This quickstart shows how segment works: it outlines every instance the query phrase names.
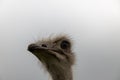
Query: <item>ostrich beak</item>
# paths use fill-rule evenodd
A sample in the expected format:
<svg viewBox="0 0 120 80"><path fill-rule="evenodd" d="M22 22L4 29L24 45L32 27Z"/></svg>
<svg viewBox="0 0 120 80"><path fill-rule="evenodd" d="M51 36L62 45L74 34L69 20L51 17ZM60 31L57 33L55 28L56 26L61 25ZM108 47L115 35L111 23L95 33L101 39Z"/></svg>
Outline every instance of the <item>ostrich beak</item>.
<svg viewBox="0 0 120 80"><path fill-rule="evenodd" d="M43 46L42 47L35 44L30 44L28 47L28 51L32 52L33 53L36 51L47 51L48 49L48 47L47 49L45 45Z"/></svg>
<svg viewBox="0 0 120 80"><path fill-rule="evenodd" d="M46 54L44 55L48 54L56 58L57 59L62 59L66 58L62 55L64 54L62 51L53 49L51 48L47 48L47 44L46 46L45 44L41 46L34 44L30 44L28 47L28 51L29 51L33 54L37 56L39 58L43 57L40 55ZM60 56L60 54L61 54L61 55Z"/></svg>

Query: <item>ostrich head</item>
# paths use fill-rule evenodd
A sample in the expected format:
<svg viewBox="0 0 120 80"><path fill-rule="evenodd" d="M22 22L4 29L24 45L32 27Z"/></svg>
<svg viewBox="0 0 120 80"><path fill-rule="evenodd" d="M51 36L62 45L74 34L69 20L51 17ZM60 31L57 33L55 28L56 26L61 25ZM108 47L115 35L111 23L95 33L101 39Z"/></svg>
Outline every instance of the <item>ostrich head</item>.
<svg viewBox="0 0 120 80"><path fill-rule="evenodd" d="M56 37L52 39L47 39L38 41L29 45L28 47L28 51L29 51L37 57L43 64L51 75L53 79L54 80L72 80L72 74L71 67L74 63L74 53L73 53L71 48L72 46L72 44L69 38L65 36L58 36L60 37Z"/></svg>

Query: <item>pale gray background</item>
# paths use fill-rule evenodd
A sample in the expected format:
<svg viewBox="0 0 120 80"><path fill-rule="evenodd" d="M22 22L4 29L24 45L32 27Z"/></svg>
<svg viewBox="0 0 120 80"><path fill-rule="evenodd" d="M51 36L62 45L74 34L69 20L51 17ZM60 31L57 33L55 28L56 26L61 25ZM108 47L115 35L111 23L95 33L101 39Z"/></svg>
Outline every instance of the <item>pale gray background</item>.
<svg viewBox="0 0 120 80"><path fill-rule="evenodd" d="M72 37L74 41L74 45L73 50L75 51L76 57L77 58L76 63L74 67L74 80L120 80L120 1L118 0L0 0L0 80L48 80L48 76L47 73L43 70L42 65L38 62L37 58L28 52L27 49L28 44L40 39L43 37L47 37L50 35L55 35L60 33L64 33L68 34Z"/></svg>

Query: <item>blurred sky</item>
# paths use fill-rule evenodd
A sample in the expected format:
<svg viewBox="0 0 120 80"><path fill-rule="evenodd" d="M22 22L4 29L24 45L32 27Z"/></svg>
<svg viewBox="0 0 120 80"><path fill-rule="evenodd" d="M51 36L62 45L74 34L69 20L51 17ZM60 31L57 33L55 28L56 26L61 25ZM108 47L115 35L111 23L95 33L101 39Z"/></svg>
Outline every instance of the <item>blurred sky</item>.
<svg viewBox="0 0 120 80"><path fill-rule="evenodd" d="M27 46L31 43L42 38L43 37L47 37L50 35L54 35L52 36L62 33L69 34L73 40L74 41L74 45L73 49L76 55L76 63L73 69L74 73L74 80L120 80L120 1L118 0L0 0L0 50L0 80L48 80L48 76L46 71L44 71L42 66L37 59L37 58L27 51Z"/></svg>

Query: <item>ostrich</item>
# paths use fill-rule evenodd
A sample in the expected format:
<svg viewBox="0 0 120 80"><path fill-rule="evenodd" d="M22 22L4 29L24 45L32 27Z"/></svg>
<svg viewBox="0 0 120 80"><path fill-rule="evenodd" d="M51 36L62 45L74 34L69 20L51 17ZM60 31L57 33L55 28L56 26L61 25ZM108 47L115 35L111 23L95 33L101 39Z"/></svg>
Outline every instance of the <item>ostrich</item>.
<svg viewBox="0 0 120 80"><path fill-rule="evenodd" d="M73 80L72 71L72 66L74 63L74 58L75 60L74 54L71 49L72 48L72 44L70 38L66 36L59 36L51 39L47 39L39 41L36 42L29 45L28 47L28 51L29 51L39 59L45 67L46 69L50 74L53 80Z"/></svg>

